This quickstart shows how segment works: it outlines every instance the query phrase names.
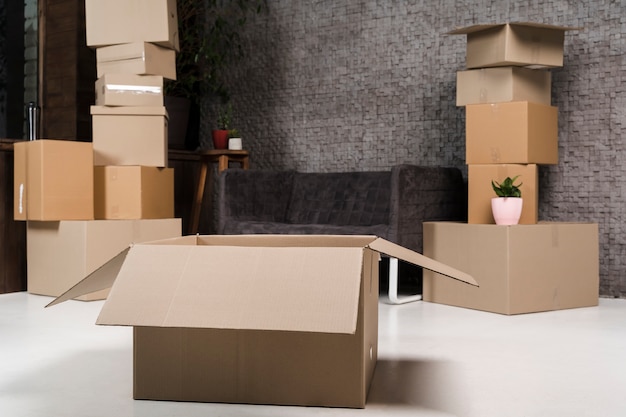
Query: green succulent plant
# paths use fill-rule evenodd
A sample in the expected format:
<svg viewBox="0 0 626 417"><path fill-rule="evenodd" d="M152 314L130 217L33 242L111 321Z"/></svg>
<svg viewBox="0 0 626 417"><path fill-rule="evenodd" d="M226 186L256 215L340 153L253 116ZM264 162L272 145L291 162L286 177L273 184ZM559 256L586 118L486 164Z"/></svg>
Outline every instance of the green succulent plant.
<svg viewBox="0 0 626 417"><path fill-rule="evenodd" d="M493 189L498 197L521 197L521 190L518 188L522 186L522 182L516 185L514 183L519 176L516 176L512 178L508 177L504 179L501 183L496 182L492 180L492 185Z"/></svg>

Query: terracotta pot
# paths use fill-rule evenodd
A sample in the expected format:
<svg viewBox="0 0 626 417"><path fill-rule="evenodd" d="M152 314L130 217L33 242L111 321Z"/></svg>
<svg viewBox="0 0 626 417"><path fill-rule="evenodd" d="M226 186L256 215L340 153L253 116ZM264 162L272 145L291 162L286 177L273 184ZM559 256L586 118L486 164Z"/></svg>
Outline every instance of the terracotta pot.
<svg viewBox="0 0 626 417"><path fill-rule="evenodd" d="M227 149L228 145L228 135L229 131L227 130L213 130L212 133L213 144L215 149Z"/></svg>
<svg viewBox="0 0 626 417"><path fill-rule="evenodd" d="M495 197L491 201L493 217L497 225L517 225L521 216L523 203L523 199L518 197Z"/></svg>

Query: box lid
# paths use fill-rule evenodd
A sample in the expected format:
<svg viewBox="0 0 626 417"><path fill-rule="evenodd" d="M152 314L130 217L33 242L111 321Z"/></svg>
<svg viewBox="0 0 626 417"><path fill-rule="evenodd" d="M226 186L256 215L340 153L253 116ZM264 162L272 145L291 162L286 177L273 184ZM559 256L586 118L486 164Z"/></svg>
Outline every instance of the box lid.
<svg viewBox="0 0 626 417"><path fill-rule="evenodd" d="M236 236L189 236L133 245L55 300L50 305L76 297L86 290L93 291L114 284L97 320L97 324L142 326L296 331L353 334L356 329L364 250L369 249L408 261L476 286L472 277L424 256L375 236L240 235Z"/></svg>
<svg viewBox="0 0 626 417"><path fill-rule="evenodd" d="M578 27L571 27L554 25L531 22L509 22L511 23L493 24L481 24L473 25L462 28L456 29L449 32L446 34L460 34L469 34L482 31L493 28L498 27L502 27L507 25L512 26L519 26L534 27L538 28L560 30L558 31L578 30L582 28Z"/></svg>

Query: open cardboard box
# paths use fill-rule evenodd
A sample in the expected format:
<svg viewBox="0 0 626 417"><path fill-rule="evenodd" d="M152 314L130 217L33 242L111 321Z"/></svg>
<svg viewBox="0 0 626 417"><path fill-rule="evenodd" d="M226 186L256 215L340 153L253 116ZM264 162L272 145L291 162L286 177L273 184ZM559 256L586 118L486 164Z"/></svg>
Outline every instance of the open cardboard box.
<svg viewBox="0 0 626 417"><path fill-rule="evenodd" d="M380 254L386 254L477 286L471 276L376 236L213 235L183 237L133 245L55 300L50 305L112 286L96 324L134 326L134 399L346 407L364 408L377 359L378 323L378 273Z"/></svg>
<svg viewBox="0 0 626 417"><path fill-rule="evenodd" d="M467 69L503 66L523 66L534 69L559 67L563 67L564 36L567 31L581 29L576 27L557 26L531 22L512 22L501 24L482 24L474 25L452 31L448 34L467 35L466 60Z"/></svg>

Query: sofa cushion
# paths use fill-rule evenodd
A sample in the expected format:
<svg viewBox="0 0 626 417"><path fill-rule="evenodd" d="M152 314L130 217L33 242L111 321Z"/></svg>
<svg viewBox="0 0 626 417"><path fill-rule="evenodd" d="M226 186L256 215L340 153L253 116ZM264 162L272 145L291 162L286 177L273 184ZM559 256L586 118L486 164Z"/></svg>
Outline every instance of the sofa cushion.
<svg viewBox="0 0 626 417"><path fill-rule="evenodd" d="M275 222L251 221L231 221L225 222L223 234L309 234L342 235L375 235L380 237L387 238L389 226L384 224L368 226L344 226L332 225L310 224L290 224Z"/></svg>
<svg viewBox="0 0 626 417"><path fill-rule="evenodd" d="M317 224L321 225L362 226L389 224L391 185L391 175L390 171L380 172L322 173L299 173L295 175L287 216L287 222L293 225L308 225Z"/></svg>

